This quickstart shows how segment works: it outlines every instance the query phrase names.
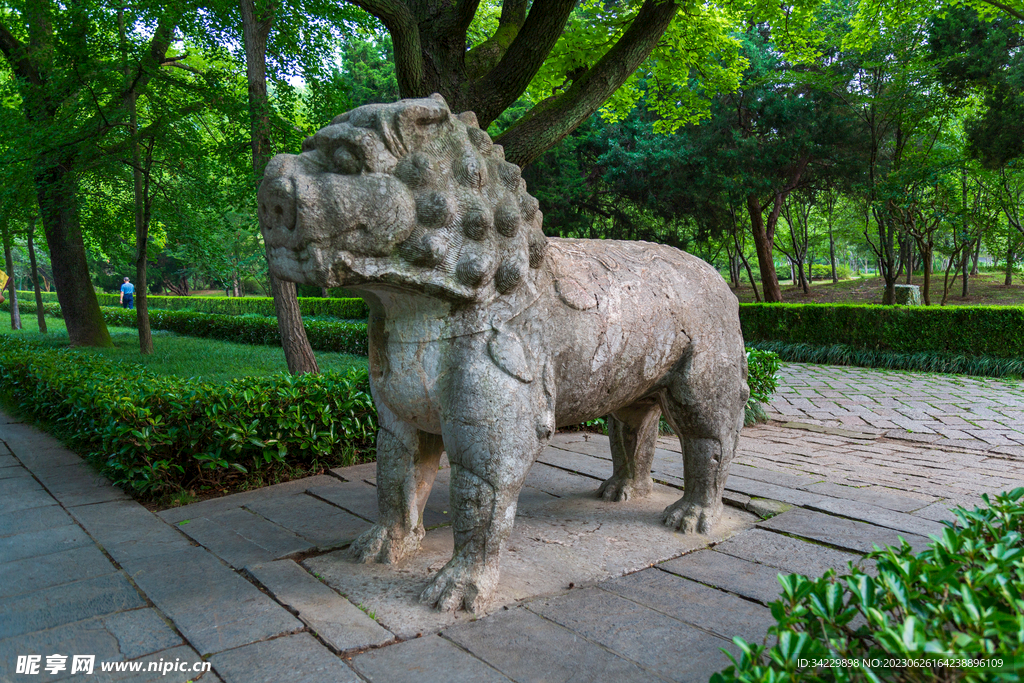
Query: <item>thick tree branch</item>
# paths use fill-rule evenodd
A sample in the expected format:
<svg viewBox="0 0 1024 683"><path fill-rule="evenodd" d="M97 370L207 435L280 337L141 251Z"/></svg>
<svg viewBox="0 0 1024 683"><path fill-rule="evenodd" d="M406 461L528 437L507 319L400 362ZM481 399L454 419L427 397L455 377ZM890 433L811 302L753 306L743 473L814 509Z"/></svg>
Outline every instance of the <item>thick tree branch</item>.
<svg viewBox="0 0 1024 683"><path fill-rule="evenodd" d="M599 108L630 76L650 54L673 19L678 8L675 2L660 0L646 0L630 26L615 45L587 72L575 80L568 90L537 105L494 142L504 145L506 159L521 166L528 165L542 153L556 144ZM482 125L485 119L477 111ZM511 49L502 63L512 54ZM535 3L530 19L536 10Z"/></svg>
<svg viewBox="0 0 1024 683"><path fill-rule="evenodd" d="M575 5L575 0L535 0L527 17L496 65L490 72L470 85L467 101L470 108L476 113L481 126L485 128L506 109L516 101L536 74L561 35L569 16Z"/></svg>
<svg viewBox="0 0 1024 683"><path fill-rule="evenodd" d="M183 3L179 0L168 4L167 9L157 22L156 28L150 42L148 53L141 59L133 76L119 98L123 106L127 107L130 99L142 91L167 59L166 54L170 48L174 37L174 31L183 13Z"/></svg>
<svg viewBox="0 0 1024 683"><path fill-rule="evenodd" d="M41 83L40 75L26 54L25 46L11 33L7 26L0 22L0 50L17 75L35 84Z"/></svg>
<svg viewBox="0 0 1024 683"><path fill-rule="evenodd" d="M418 23L407 5L400 0L347 0L352 4L366 11L380 20L388 30L392 38L395 54L396 75L401 98L422 97L431 94L424 92L424 71L422 47Z"/></svg>

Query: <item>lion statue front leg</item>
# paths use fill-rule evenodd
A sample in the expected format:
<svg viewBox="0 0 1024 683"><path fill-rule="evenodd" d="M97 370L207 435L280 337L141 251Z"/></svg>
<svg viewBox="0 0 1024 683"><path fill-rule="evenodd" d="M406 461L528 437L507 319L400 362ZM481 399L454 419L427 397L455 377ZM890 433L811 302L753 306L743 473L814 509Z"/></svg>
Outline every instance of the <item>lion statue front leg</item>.
<svg viewBox="0 0 1024 683"><path fill-rule="evenodd" d="M442 431L451 467L451 495L452 527L455 547L452 559L436 574L421 595L422 602L447 611L463 608L476 613L483 611L497 586L500 556L513 526L518 497L527 473L554 431L554 416L551 406L552 397L544 395L540 387L541 381L524 382L505 373L487 358L476 355L447 376Z"/></svg>
<svg viewBox="0 0 1024 683"><path fill-rule="evenodd" d="M437 473L443 446L440 436L424 432L398 418L380 401L376 401L380 426L377 438L377 490L379 517L377 522L352 544L352 553L359 562L397 563L418 549L425 532L422 522L422 513Z"/></svg>

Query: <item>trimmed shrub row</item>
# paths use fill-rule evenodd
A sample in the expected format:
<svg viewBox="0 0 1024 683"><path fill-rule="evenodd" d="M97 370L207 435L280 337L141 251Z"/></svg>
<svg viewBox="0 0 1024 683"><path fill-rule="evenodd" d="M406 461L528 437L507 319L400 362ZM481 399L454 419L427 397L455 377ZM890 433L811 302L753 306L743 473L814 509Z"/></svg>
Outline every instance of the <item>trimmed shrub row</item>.
<svg viewBox="0 0 1024 683"><path fill-rule="evenodd" d="M963 681L971 683L1019 680L1024 668L1024 487L996 496L994 503L983 495L987 507L955 511L959 524L946 523L947 528L919 555L904 541L900 547L877 550L867 556L877 564L872 574L853 566L848 575L839 576L832 569L816 581L800 575L779 576L781 599L769 605L776 623L767 632L778 639L772 647L748 644L741 638L733 638L741 653L732 659L734 665L711 677L711 683L820 683L840 681Z"/></svg>
<svg viewBox="0 0 1024 683"><path fill-rule="evenodd" d="M749 342L749 347L776 353L781 360L791 362L854 366L874 368L994 377L1024 377L1024 358L996 358L988 356L973 356L940 354L925 352L911 354L886 351L863 350L844 345L819 346L807 344L791 344L783 342Z"/></svg>
<svg viewBox="0 0 1024 683"><path fill-rule="evenodd" d="M887 351L908 354L927 352L941 354L1011 358L1024 358L1024 307L918 307L863 305L767 304L742 304L739 311L746 343L771 341L819 346L845 345L858 350Z"/></svg>
<svg viewBox="0 0 1024 683"><path fill-rule="evenodd" d="M230 315L241 315L252 314L272 317L276 316L272 297L197 297L159 296L151 295L147 298L150 310L188 310L196 312ZM364 300L357 298L333 298L299 297L298 301L302 315L312 317L330 317L355 320L366 319L368 313ZM119 294L97 294L101 306L119 306ZM34 301L34 293L18 291L19 303ZM46 292L42 294L44 303L57 303L56 292Z"/></svg>
<svg viewBox="0 0 1024 683"><path fill-rule="evenodd" d="M0 335L0 389L33 417L53 423L55 431L118 485L145 498L194 486L215 485L231 478L280 465L336 466L374 460L373 441L377 425L365 371L294 376L286 374L241 378L221 384L157 375L145 369L71 351L40 349L6 335Z"/></svg>

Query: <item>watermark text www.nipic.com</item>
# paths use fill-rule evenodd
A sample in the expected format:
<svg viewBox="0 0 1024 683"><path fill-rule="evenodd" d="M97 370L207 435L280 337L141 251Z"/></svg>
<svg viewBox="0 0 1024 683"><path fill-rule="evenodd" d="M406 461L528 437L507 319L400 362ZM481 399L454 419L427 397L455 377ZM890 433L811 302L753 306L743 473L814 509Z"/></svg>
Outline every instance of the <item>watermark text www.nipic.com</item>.
<svg viewBox="0 0 1024 683"><path fill-rule="evenodd" d="M97 667L100 672L155 672L165 675L174 672L183 672L198 673L211 671L211 663L202 661L164 660L127 662L123 661L102 661L97 664L95 655L71 655L51 654L53 655L18 655L16 663L16 674L31 675L54 675L66 673L92 675Z"/></svg>

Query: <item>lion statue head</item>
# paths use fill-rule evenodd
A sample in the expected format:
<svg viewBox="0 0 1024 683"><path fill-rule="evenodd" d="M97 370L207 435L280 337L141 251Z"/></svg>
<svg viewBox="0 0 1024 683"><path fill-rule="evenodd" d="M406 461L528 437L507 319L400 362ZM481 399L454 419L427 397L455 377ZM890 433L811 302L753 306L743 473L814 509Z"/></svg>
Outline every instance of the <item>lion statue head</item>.
<svg viewBox="0 0 1024 683"><path fill-rule="evenodd" d="M537 200L528 194L518 166L504 160L503 150L479 127L472 111L453 116L442 96L363 106L341 115L303 142L301 155L277 155L268 165L259 192L259 217L272 273L279 278L326 287L386 283L440 295L455 301L482 301L514 291L532 268L541 266L547 241L541 229L542 219Z"/></svg>

